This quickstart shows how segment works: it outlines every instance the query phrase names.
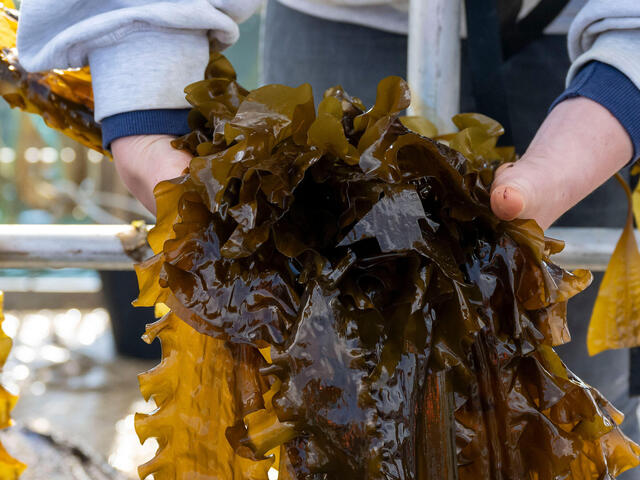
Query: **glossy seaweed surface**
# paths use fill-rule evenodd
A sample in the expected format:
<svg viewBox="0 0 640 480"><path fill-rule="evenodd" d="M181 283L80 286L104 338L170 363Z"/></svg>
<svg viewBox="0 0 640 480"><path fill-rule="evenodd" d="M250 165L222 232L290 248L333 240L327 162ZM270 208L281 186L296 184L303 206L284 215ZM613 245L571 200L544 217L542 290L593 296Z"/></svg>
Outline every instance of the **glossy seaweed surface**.
<svg viewBox="0 0 640 480"><path fill-rule="evenodd" d="M162 478L199 478L266 479L269 466L279 469L279 479L606 479L638 465L639 448L619 431L622 416L596 391L571 373L551 348L568 340L565 302L591 282L589 271L568 272L551 263L548 256L562 249L562 243L546 238L535 222L500 222L490 211L488 189L495 166L512 157L512 151L495 148L502 127L479 114L456 117L460 132L435 141L416 133L426 124L398 118L411 101L405 81L391 76L380 83L376 104L369 110L339 87L329 90L316 112L310 87L267 86L248 92L236 83L234 71L224 57L216 56L207 69L206 79L187 87L193 131L174 144L195 154L186 175L157 186L158 222L148 238L156 255L139 266L140 305L167 305L172 312L149 328L147 339L162 338L164 359L157 369L140 377L144 394L157 400L158 411L137 421L140 436L160 438L159 456L140 470L142 478L154 472Z"/></svg>
<svg viewBox="0 0 640 480"><path fill-rule="evenodd" d="M100 126L93 119L93 100L90 74L88 68L64 71L60 70L38 73L27 73L18 61L16 46L16 37L18 14L12 7L12 2L0 3L0 95L11 106L41 116L49 126L58 130L89 148L108 154L102 150Z"/></svg>

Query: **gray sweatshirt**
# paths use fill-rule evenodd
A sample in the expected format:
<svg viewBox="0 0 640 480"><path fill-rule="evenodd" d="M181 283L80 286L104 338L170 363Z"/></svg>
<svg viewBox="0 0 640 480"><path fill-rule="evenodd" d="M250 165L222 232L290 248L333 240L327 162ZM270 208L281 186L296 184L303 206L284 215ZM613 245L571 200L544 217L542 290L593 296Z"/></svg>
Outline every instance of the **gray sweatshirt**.
<svg viewBox="0 0 640 480"><path fill-rule="evenodd" d="M18 48L21 61L27 70L36 71L90 65L93 78L96 121L119 113L139 110L187 108L183 90L185 85L201 79L208 57L210 43L222 50L238 39L238 24L257 10L262 0L23 0L18 35ZM581 67L593 60L609 64L626 74L636 86L640 88L640 0L589 0L572 23L569 33L569 53L573 62L568 78L568 83ZM396 21L405 21L407 0L295 0L312 5L318 15L345 21L366 15L368 25L381 28L392 18ZM294 7L294 0L280 0ZM179 69L175 64L175 58L180 58Z"/></svg>

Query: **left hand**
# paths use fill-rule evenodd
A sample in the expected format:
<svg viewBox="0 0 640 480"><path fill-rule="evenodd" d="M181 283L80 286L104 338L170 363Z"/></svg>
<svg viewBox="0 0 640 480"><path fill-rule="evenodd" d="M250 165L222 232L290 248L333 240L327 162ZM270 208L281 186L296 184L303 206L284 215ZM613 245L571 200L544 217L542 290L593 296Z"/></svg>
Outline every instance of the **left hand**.
<svg viewBox="0 0 640 480"><path fill-rule="evenodd" d="M526 152L518 162L501 166L496 172L491 191L491 207L496 216L504 220L523 219L534 219L545 230L558 218L608 179L629 162L633 154L633 146L627 131L609 111L598 103L582 96L559 103L546 118Z"/></svg>

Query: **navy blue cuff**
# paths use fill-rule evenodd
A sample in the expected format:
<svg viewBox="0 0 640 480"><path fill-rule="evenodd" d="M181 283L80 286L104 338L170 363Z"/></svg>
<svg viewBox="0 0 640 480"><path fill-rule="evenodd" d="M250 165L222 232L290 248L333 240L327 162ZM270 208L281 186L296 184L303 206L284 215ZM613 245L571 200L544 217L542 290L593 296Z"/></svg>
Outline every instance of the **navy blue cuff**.
<svg viewBox="0 0 640 480"><path fill-rule="evenodd" d="M594 100L609 110L618 120L630 136L634 149L632 160L636 160L640 155L640 90L626 75L616 68L602 62L594 61L589 63L578 72L565 92L557 98L551 106L550 110L565 99L581 96Z"/></svg>
<svg viewBox="0 0 640 480"><path fill-rule="evenodd" d="M121 113L104 118L101 123L102 133L103 148L109 149L111 142L118 138L133 135L154 135L162 134L179 136L188 133L190 130L187 120L190 109L158 109L154 110L141 110Z"/></svg>

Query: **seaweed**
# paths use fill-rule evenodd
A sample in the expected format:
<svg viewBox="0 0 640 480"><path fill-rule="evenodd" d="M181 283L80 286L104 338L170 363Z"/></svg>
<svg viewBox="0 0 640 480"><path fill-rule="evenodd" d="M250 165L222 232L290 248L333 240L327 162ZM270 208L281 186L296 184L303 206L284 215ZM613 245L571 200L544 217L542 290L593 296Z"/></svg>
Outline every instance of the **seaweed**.
<svg viewBox="0 0 640 480"><path fill-rule="evenodd" d="M18 478L25 469L26 465L12 457L0 442L0 478L4 480L14 480ZM2 386L0 386L0 429L5 429L9 427L13 424L10 414L18 399L18 397L10 392ZM12 339L2 330L2 324L4 320L4 316L2 312L3 304L3 293L0 291L0 369L4 366L13 344Z"/></svg>
<svg viewBox="0 0 640 480"><path fill-rule="evenodd" d="M561 250L563 243L547 238L533 221L501 222L490 212L489 188L495 166L514 159L513 151L495 147L503 128L483 115L458 116L461 132L432 140L413 131L398 118L409 103L409 90L402 78L390 77L380 83L376 104L369 110L339 87L329 90L315 114L310 87L266 86L250 92L239 87L228 61L217 54L207 70L208 78L185 89L194 108L189 120L193 131L174 143L194 155L187 174L157 186L158 222L148 239L156 255L137 267L141 290L138 305L165 304L196 331L224 342L235 355L235 369L245 369L247 390L234 393L237 416L226 436L236 454L260 463L268 452L279 446L279 478L320 480L351 477L372 479L487 478L609 478L637 465L640 448L620 432L621 413L568 370L551 348L567 340L566 301L591 283L589 271L568 272L553 264L549 257ZM216 463L226 458L224 451L211 453ZM267 366L256 353L267 348Z"/></svg>
<svg viewBox="0 0 640 480"><path fill-rule="evenodd" d="M639 212L638 197L640 193L637 189L632 193L626 181L618 174L617 179L624 190L628 199L629 207L626 223L621 236L612 255L600 287L589 326L587 341L589 353L594 355L608 349L634 347L640 345L640 276L640 253L638 249L633 220L635 214Z"/></svg>
<svg viewBox="0 0 640 480"><path fill-rule="evenodd" d="M93 120L93 99L90 73L88 68L69 70L55 70L47 72L33 73L26 72L19 62L16 47L16 36L18 21L18 12L14 10L11 2L4 1L0 6L0 95L10 106L41 116L47 125L60 131L71 138L88 147L110 156L110 153L102 150L101 131L99 124Z"/></svg>
<svg viewBox="0 0 640 480"><path fill-rule="evenodd" d="M234 369L236 365L232 352L222 340L200 334L169 312L157 322L147 327L145 340L150 342L157 338L161 340L163 348L162 364L140 376L140 388L145 400L153 399L159 409L149 415L137 414L135 420L136 430L142 442L151 435L158 438L160 449L155 459L139 467L140 477L144 478L153 473L155 480L176 479L213 478L259 480L268 480L267 472L273 460L266 459L258 463L236 454L225 437L227 429L233 427L241 413L236 410L235 391L245 386L237 381Z"/></svg>

